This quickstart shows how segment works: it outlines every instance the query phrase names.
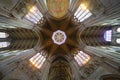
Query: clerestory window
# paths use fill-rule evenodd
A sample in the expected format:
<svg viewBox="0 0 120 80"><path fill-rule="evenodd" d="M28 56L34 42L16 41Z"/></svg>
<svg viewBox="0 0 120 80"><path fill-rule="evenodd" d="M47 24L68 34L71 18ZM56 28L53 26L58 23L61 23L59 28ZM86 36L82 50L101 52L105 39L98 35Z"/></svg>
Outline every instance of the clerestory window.
<svg viewBox="0 0 120 80"><path fill-rule="evenodd" d="M77 18L80 22L82 22L91 16L92 14L87 8L84 4L80 4L80 5L74 15L76 19Z"/></svg>
<svg viewBox="0 0 120 80"><path fill-rule="evenodd" d="M120 26L118 29L117 27L117 32L120 32Z"/></svg>
<svg viewBox="0 0 120 80"><path fill-rule="evenodd" d="M105 41L111 42L112 36L112 30L108 30L104 33L104 37Z"/></svg>
<svg viewBox="0 0 120 80"><path fill-rule="evenodd" d="M0 38L6 38L10 35L4 32L0 32Z"/></svg>
<svg viewBox="0 0 120 80"><path fill-rule="evenodd" d="M9 42L0 42L0 48L8 47L10 44Z"/></svg>
<svg viewBox="0 0 120 80"><path fill-rule="evenodd" d="M28 60L32 63L30 64L34 65L36 68L40 69L41 68L43 64L46 59L46 56L41 55L44 53L42 52L40 53L38 53Z"/></svg>
<svg viewBox="0 0 120 80"><path fill-rule="evenodd" d="M116 43L120 44L120 38L117 38L116 41Z"/></svg>
<svg viewBox="0 0 120 80"><path fill-rule="evenodd" d="M77 62L79 65L79 66L83 66L84 65L90 60L90 56L85 53L82 51L78 51L78 54L74 56L74 58Z"/></svg>
<svg viewBox="0 0 120 80"><path fill-rule="evenodd" d="M42 14L36 6L35 6L31 7L31 8L27 14L26 14L25 18L32 22L36 24L42 19L43 15Z"/></svg>

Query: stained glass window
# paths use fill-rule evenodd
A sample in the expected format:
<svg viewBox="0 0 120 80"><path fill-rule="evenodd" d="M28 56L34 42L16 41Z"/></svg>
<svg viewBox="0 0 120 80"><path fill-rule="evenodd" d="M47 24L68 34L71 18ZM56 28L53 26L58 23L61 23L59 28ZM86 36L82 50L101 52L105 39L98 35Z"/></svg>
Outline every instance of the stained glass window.
<svg viewBox="0 0 120 80"><path fill-rule="evenodd" d="M90 60L90 56L85 53L82 51L78 51L78 54L74 56L74 58L77 62L79 65L80 66L84 65L85 64Z"/></svg>
<svg viewBox="0 0 120 80"><path fill-rule="evenodd" d="M111 42L112 34L112 30L108 30L104 33L104 37L105 41L107 41Z"/></svg>
<svg viewBox="0 0 120 80"><path fill-rule="evenodd" d="M0 48L8 47L10 44L9 42L0 42Z"/></svg>
<svg viewBox="0 0 120 80"><path fill-rule="evenodd" d="M9 34L2 32L0 32L0 38L6 38L10 35Z"/></svg>
<svg viewBox="0 0 120 80"><path fill-rule="evenodd" d="M116 43L120 44L120 38L118 38L117 40L116 38Z"/></svg>
<svg viewBox="0 0 120 80"><path fill-rule="evenodd" d="M33 6L25 17L27 19L32 22L36 24L40 21L43 16L41 12L40 12L36 6Z"/></svg>
<svg viewBox="0 0 120 80"><path fill-rule="evenodd" d="M120 26L118 29L117 27L117 32L120 32Z"/></svg>
<svg viewBox="0 0 120 80"><path fill-rule="evenodd" d="M36 68L40 69L46 59L46 57L42 55L42 51L41 53L37 53L36 55L29 59L29 60L33 66L34 65Z"/></svg>
<svg viewBox="0 0 120 80"><path fill-rule="evenodd" d="M92 14L86 7L84 4L81 4L78 8L74 15L77 19L78 18L79 21L81 22L90 17Z"/></svg>

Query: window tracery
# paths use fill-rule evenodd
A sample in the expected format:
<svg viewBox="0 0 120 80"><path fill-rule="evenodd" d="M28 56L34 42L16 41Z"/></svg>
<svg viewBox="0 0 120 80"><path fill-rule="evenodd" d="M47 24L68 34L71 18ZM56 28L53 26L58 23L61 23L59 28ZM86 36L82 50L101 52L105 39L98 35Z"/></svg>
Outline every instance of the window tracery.
<svg viewBox="0 0 120 80"><path fill-rule="evenodd" d="M46 56L41 55L43 54L43 52L39 52L41 53L38 53L28 60L32 63L30 64L34 65L36 68L40 69L41 68L43 64L46 59Z"/></svg>
<svg viewBox="0 0 120 80"><path fill-rule="evenodd" d="M120 38L117 38L116 41L116 43L120 44Z"/></svg>
<svg viewBox="0 0 120 80"><path fill-rule="evenodd" d="M36 6L34 6L29 10L28 14L26 14L25 18L32 22L36 24L42 19L43 15L42 14Z"/></svg>
<svg viewBox="0 0 120 80"><path fill-rule="evenodd" d="M118 27L117 30L117 32L120 32L120 27Z"/></svg>
<svg viewBox="0 0 120 80"><path fill-rule="evenodd" d="M58 31L53 32L52 38L53 42L59 45L63 44L63 42L64 44L67 38L66 34L64 34L66 33L60 30L56 30Z"/></svg>
<svg viewBox="0 0 120 80"><path fill-rule="evenodd" d="M82 22L91 16L92 14L87 8L84 4L81 4L78 8L74 15L76 19L77 17L79 21Z"/></svg>
<svg viewBox="0 0 120 80"><path fill-rule="evenodd" d="M6 38L10 35L4 32L0 32L0 38Z"/></svg>
<svg viewBox="0 0 120 80"><path fill-rule="evenodd" d="M112 30L108 30L104 33L104 37L105 41L107 41L111 42L112 38Z"/></svg>
<svg viewBox="0 0 120 80"><path fill-rule="evenodd" d="M90 60L90 56L85 53L82 51L78 51L78 54L74 56L74 58L77 62L79 65L79 66L83 66L85 64Z"/></svg>
<svg viewBox="0 0 120 80"><path fill-rule="evenodd" d="M8 47L10 44L9 42L0 42L0 48Z"/></svg>

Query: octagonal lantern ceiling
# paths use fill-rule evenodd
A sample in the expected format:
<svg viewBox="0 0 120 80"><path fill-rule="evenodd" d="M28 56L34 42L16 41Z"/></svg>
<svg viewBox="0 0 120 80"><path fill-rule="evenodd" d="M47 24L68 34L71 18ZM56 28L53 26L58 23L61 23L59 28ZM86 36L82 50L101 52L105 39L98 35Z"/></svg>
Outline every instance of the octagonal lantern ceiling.
<svg viewBox="0 0 120 80"><path fill-rule="evenodd" d="M67 12L69 7L69 0L46 0L48 9L50 14L54 17L56 18L60 18L64 16Z"/></svg>
<svg viewBox="0 0 120 80"><path fill-rule="evenodd" d="M58 55L66 55L77 49L78 49L79 44L78 43L77 39L76 38L77 30L78 32L77 26L74 26L73 22L70 19L72 18L68 18L66 17L62 20L57 20L53 18L51 20L51 16L47 22L46 20L46 24L41 27L41 33L43 40L43 41L40 48L41 50L45 50L45 51L50 53L48 54L49 56Z"/></svg>
<svg viewBox="0 0 120 80"><path fill-rule="evenodd" d="M66 33L60 30L56 30L58 31L53 32L52 39L54 43L59 45L64 44L67 38L66 34L64 34Z"/></svg>

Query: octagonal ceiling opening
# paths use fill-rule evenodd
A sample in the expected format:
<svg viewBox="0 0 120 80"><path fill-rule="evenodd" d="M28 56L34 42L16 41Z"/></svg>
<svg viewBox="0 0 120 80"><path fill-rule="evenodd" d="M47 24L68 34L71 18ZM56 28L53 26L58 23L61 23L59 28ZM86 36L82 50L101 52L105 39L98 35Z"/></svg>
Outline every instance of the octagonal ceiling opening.
<svg viewBox="0 0 120 80"><path fill-rule="evenodd" d="M54 32L53 31L52 39L55 44L59 45L64 44L67 38L66 33L64 31L58 30Z"/></svg>

